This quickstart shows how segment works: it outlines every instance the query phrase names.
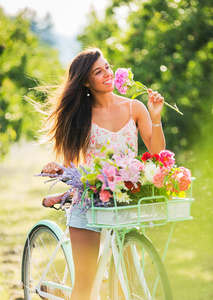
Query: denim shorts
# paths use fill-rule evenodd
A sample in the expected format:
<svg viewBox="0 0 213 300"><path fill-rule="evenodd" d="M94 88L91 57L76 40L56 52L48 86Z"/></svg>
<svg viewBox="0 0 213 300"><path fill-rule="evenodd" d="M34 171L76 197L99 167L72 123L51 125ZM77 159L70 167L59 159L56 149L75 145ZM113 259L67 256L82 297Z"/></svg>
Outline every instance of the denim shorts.
<svg viewBox="0 0 213 300"><path fill-rule="evenodd" d="M91 230L97 232L101 232L102 228L97 227L87 227L88 223L87 216L86 217L86 212L82 212L82 209L79 207L72 207L70 214L68 216L67 221L67 225L71 227L82 229Z"/></svg>

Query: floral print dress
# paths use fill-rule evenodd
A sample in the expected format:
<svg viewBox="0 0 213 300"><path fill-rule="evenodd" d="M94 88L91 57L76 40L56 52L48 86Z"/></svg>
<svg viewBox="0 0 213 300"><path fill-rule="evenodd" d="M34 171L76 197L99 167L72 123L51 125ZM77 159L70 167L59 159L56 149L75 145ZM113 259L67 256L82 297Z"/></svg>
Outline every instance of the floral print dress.
<svg viewBox="0 0 213 300"><path fill-rule="evenodd" d="M130 118L123 128L116 132L113 132L109 130L105 129L93 122L91 128L91 136L86 156L86 163L88 166L92 166L92 155L102 157L104 156L104 153L101 153L101 148L109 142L109 147L114 149L115 153L123 152L129 148L129 146L135 151L137 156L138 146L138 130L135 123L134 119L132 117L132 101L130 101Z"/></svg>

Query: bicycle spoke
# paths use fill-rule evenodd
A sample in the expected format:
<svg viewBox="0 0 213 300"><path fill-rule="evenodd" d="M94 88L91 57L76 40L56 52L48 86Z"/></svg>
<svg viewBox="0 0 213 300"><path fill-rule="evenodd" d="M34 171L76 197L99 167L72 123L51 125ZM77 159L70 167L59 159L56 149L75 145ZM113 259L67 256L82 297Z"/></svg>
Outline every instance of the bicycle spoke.
<svg viewBox="0 0 213 300"><path fill-rule="evenodd" d="M53 254L58 243L58 240L52 230L47 227L43 225L32 233L30 239L29 244L26 249L26 256L23 258L24 260L23 266L24 270L24 282L25 300L32 300L41 299L41 298L36 292L39 282L41 282L41 277L45 270ZM67 291L67 287L71 287L71 283L69 271L67 266L67 262L62 248L60 247L57 252L49 268L45 277L44 277L40 287L40 290L46 293L68 300L70 297L70 291ZM48 299L48 295L47 297L43 298L44 299Z"/></svg>
<svg viewBox="0 0 213 300"><path fill-rule="evenodd" d="M147 300L171 300L172 296L167 276L164 269L163 264L156 250L149 240L145 237L141 235L137 232L131 232L126 235L123 248L123 258L125 266L125 271L127 275L127 280L126 284L129 289L131 300L136 300L140 299ZM126 299L116 273L116 268L112 259L110 271L110 284L111 298L114 300L124 300ZM159 275L159 281L156 287L156 279Z"/></svg>

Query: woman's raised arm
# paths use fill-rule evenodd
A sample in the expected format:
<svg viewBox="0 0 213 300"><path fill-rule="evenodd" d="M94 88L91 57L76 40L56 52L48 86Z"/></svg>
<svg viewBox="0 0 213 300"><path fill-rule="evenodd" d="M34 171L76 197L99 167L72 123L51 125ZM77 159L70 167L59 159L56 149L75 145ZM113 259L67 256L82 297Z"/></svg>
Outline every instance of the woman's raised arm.
<svg viewBox="0 0 213 300"><path fill-rule="evenodd" d="M140 101L134 100L133 110L134 118L138 127L141 137L150 153L155 154L159 153L161 150L165 149L165 140L161 120L161 113L163 106L163 102L164 98L157 92L153 92L150 88L148 91L148 111L144 105Z"/></svg>

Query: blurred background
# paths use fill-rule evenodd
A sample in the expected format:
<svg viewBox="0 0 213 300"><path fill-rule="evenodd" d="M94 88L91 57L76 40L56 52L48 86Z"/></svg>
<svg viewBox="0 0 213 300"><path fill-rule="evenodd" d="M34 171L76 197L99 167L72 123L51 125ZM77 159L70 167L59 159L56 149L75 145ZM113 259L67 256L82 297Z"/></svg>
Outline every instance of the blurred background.
<svg viewBox="0 0 213 300"><path fill-rule="evenodd" d="M26 1L0 0L0 192L0 294L2 300L24 299L20 283L22 249L29 229L37 221L43 218L54 220L64 228L65 221L62 213L43 208L40 201L49 192L49 186L44 184L42 179L32 176L40 172L43 165L53 159L50 147L39 145L37 140L43 120L41 114L35 111L34 107L24 99L27 96L41 103L45 103L46 95L34 87L60 84L72 58L86 46L98 46L115 70L119 67L132 68L134 78L149 87L160 92L168 103L177 104L183 116L164 106L162 120L168 149L175 152L177 164L187 166L196 178L194 185L194 202L192 206L193 221L178 222L175 228L165 263L171 283L175 300L194 300L213 299L213 250L212 226L213 214L213 161L211 157L213 146L213 17L213 1L183 0L87 0L69 1L63 0L55 2L36 0ZM160 252L161 252L169 231L169 225L159 229L151 229L147 232ZM146 150L141 140L139 144L141 152ZM146 95L138 98L146 104ZM60 185L53 192L66 189Z"/></svg>

